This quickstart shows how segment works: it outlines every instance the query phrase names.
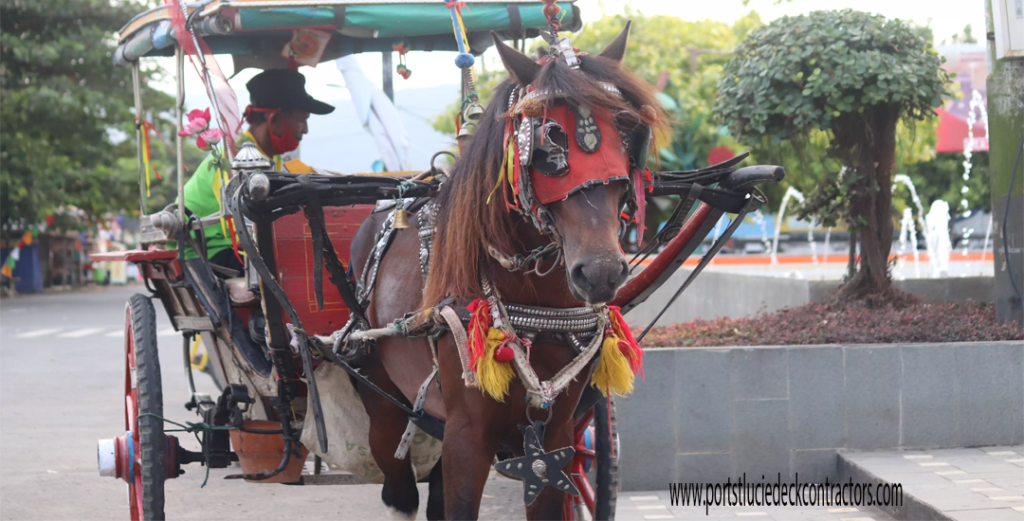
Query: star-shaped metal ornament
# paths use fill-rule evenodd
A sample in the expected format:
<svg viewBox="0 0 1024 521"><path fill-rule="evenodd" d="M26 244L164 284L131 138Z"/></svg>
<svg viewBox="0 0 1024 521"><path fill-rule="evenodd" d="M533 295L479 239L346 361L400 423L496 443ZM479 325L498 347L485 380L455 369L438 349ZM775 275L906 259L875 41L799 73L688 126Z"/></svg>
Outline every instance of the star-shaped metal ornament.
<svg viewBox="0 0 1024 521"><path fill-rule="evenodd" d="M566 447L549 452L545 452L541 439L543 437L544 425L541 421L528 426L520 426L524 437L524 456L499 462L494 465L494 469L524 482L524 502L527 507L534 502L545 487L551 487L576 497L580 493L563 470L576 453L572 447Z"/></svg>

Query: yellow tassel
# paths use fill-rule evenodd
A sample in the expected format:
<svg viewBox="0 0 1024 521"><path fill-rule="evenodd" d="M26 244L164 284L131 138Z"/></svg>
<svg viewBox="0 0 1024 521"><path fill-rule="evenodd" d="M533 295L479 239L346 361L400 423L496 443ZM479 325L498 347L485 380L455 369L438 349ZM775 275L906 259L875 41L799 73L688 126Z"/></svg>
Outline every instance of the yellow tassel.
<svg viewBox="0 0 1024 521"><path fill-rule="evenodd" d="M146 196L150 197L150 175L151 165L149 155L148 153L143 153L142 155L145 172L145 178ZM142 130L143 147L144 146L146 151L148 152L149 148L149 140L148 129L143 125Z"/></svg>
<svg viewBox="0 0 1024 521"><path fill-rule="evenodd" d="M593 375L591 384L597 388L607 397L611 392L622 397L628 394L633 390L634 375L631 369L629 361L619 347L620 338L610 332L604 339L597 367Z"/></svg>
<svg viewBox="0 0 1024 521"><path fill-rule="evenodd" d="M499 329L491 328L488 333L485 350L482 357L477 360L476 371L480 389L485 393L499 402L503 402L505 397L508 393L510 380L515 375L510 363L504 363L496 361L493 356L496 349L505 339L505 334Z"/></svg>
<svg viewBox="0 0 1024 521"><path fill-rule="evenodd" d="M510 138L508 147L505 151L504 157L499 170L497 181L486 199L485 204L490 204L491 200L493 196L501 186L504 181L508 179L510 185L512 185L511 181L513 174L512 167L513 155L514 153L513 142Z"/></svg>

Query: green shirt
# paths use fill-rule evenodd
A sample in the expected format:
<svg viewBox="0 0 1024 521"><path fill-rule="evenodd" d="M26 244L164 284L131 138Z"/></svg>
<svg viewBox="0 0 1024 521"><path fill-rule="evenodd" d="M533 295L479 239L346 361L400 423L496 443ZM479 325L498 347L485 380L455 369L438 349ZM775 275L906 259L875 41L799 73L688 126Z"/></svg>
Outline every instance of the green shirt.
<svg viewBox="0 0 1024 521"><path fill-rule="evenodd" d="M185 185L184 190L185 208L198 218L202 218L221 211L220 204L217 199L214 184L217 175L216 170L213 166L213 156L209 155L200 165ZM209 258L222 251L232 247L231 239L225 235L219 222L203 228L206 241L207 257ZM186 245L185 258L197 258L197 253ZM198 241L197 233L193 232L193 237Z"/></svg>
<svg viewBox="0 0 1024 521"><path fill-rule="evenodd" d="M211 153L200 165L186 183L184 187L185 208L200 219L219 212L221 208L217 196L219 185L215 188L217 173L213 165L213 156ZM206 241L207 259L226 249L232 248L232 242L230 237L226 236L220 222L204 227L204 233ZM256 142L247 130L235 143L239 146L243 143L249 141ZM194 258L198 257L196 252L186 245L185 258ZM279 157L275 156L275 163L281 164ZM198 241L195 231L192 236ZM167 247L172 247L170 242Z"/></svg>

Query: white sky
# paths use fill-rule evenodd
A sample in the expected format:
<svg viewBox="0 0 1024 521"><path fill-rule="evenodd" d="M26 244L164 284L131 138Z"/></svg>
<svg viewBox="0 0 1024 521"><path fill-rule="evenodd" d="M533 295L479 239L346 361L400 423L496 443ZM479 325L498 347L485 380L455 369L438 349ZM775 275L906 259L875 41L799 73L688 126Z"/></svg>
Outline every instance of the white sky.
<svg viewBox="0 0 1024 521"><path fill-rule="evenodd" d="M787 15L796 15L814 10L851 8L881 14L887 17L911 20L920 25L931 25L938 43L959 32L969 23L973 26L974 34L980 41L984 42L984 0L795 0L779 4L774 0L750 0L745 7L742 0L577 0L585 22L599 18L601 14L619 12L628 4L647 14L670 14L689 20L712 20L730 23L750 10L756 10L765 22ZM394 84L396 90L400 90L458 84L459 76L452 52L413 52L408 55L408 66L414 72L408 81L396 76ZM330 102L349 99L342 78L332 62L320 64L315 70L305 66L300 69L307 77L307 88L314 97ZM363 70L372 81L381 86L381 63L379 53L369 53L358 57ZM247 69L231 80L232 86L244 96L244 83L258 71ZM202 94L202 87L194 73L186 85L186 93ZM484 55L484 67L499 67L495 54L492 50ZM225 57L219 60L228 75L232 74L230 60ZM167 59L163 62L166 70L173 70L173 60ZM445 105L452 100L438 100L438 104ZM166 90L173 93L173 87L168 85ZM240 99L243 107L246 100Z"/></svg>

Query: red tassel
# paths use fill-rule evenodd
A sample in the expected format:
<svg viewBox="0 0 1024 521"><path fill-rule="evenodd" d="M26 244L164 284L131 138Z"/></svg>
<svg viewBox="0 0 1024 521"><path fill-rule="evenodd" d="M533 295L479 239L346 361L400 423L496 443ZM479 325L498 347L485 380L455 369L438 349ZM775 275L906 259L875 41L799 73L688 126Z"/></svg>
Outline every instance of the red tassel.
<svg viewBox="0 0 1024 521"><path fill-rule="evenodd" d="M642 360L644 353L642 348L635 339L624 319L618 306L608 306L609 310L609 316L612 328L615 333L620 339L619 347L630 362L631 368L634 374L639 373L643 379Z"/></svg>
<svg viewBox="0 0 1024 521"><path fill-rule="evenodd" d="M237 234L234 227L233 222L233 216L226 216L225 220L228 226L229 232L231 236L233 251L236 257L244 267L245 263L241 256L239 252L239 247L237 239Z"/></svg>
<svg viewBox="0 0 1024 521"><path fill-rule="evenodd" d="M487 300L482 297L473 301L466 306L471 315L468 331L469 335L470 353L470 366L475 369L477 365L477 361L482 357L485 351L488 333L491 328L491 319Z"/></svg>

